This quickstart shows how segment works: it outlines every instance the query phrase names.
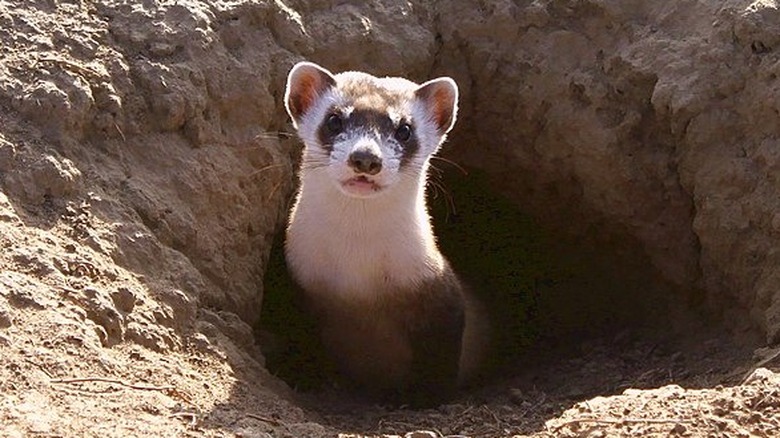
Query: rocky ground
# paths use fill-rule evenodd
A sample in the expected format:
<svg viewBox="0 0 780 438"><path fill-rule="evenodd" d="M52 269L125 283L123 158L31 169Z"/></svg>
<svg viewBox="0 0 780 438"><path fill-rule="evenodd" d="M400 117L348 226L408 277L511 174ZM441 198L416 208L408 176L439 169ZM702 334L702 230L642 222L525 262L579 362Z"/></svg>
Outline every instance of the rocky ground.
<svg viewBox="0 0 780 438"><path fill-rule="evenodd" d="M0 436L203 436L252 437L383 436L776 436L780 434L780 350L774 347L780 333L777 195L778 137L778 5L773 1L504 1L404 2L236 1L0 0L0 398ZM296 147L281 101L285 74L300 59L319 61L333 70L358 69L421 80L444 74L455 77L462 90L461 117L448 145L446 158L486 174L492 188L560 238L559 245L591 249L580 260L598 254L600 270L580 269L566 279L553 277L538 307L541 334L509 366L449 404L430 410L383 407L353 399L333 388L296 393L266 369L259 327L263 299L275 292L263 286L272 242L281 227L293 189ZM652 317L638 318L635 302L656 307ZM500 291L490 298L496 308L505 304Z"/></svg>

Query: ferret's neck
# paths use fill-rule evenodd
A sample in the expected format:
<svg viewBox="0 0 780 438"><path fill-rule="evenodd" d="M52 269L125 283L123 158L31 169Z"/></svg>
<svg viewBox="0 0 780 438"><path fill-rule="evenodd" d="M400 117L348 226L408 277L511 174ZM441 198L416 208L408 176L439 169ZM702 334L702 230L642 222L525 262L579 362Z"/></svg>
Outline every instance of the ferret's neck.
<svg viewBox="0 0 780 438"><path fill-rule="evenodd" d="M394 285L404 287L441 275L446 262L437 248L425 203L425 181L422 175L418 181L408 179L400 181L374 198L361 199L350 197L342 193L326 172L302 173L300 192L288 228L287 251L288 263L297 279L305 286L315 289L324 288L349 294L360 294Z"/></svg>
<svg viewBox="0 0 780 438"><path fill-rule="evenodd" d="M425 241L433 241L433 232L427 211L425 197L425 178L421 175L418 180L405 179L386 189L386 192L370 198L358 198L348 196L341 192L328 175L302 175L301 188L297 208L313 212L323 223L323 231L340 229L347 235L357 235L368 238L389 237L395 234L406 235L413 234Z"/></svg>

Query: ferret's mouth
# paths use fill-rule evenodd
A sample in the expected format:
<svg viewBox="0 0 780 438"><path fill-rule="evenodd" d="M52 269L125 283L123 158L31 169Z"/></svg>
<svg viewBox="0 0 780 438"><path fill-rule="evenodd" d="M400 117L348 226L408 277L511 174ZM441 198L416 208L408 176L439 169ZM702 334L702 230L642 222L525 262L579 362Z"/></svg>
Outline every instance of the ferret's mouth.
<svg viewBox="0 0 780 438"><path fill-rule="evenodd" d="M348 179L342 182L341 185L343 189L347 194L364 197L375 194L381 190L382 186L374 181L363 175L359 175Z"/></svg>

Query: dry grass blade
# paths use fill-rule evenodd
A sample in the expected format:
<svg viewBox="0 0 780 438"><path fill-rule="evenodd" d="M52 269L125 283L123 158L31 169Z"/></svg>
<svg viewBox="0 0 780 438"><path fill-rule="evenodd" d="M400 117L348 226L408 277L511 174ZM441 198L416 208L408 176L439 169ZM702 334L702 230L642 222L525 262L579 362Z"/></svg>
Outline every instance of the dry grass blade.
<svg viewBox="0 0 780 438"><path fill-rule="evenodd" d="M166 391L175 390L175 387L171 385L158 386L133 384L116 379L93 377L87 377L85 378L53 379L49 382L56 384L70 384L92 382L97 382L115 384L128 388L137 390L156 391Z"/></svg>
<svg viewBox="0 0 780 438"><path fill-rule="evenodd" d="M254 419L266 423L270 424L274 426L284 426L284 425L281 421L277 420L267 417L256 414L246 414L245 416L248 418Z"/></svg>

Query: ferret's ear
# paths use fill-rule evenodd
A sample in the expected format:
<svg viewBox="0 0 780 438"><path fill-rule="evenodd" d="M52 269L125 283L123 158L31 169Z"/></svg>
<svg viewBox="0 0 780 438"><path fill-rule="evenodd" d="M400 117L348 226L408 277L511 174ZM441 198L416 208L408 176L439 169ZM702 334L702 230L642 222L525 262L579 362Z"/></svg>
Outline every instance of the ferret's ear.
<svg viewBox="0 0 780 438"><path fill-rule="evenodd" d="M456 118L458 101L458 90L457 85L454 80L448 77L442 77L427 82L421 85L415 92L418 99L423 103L439 131L442 135L447 133L453 126Z"/></svg>
<svg viewBox="0 0 780 438"><path fill-rule="evenodd" d="M336 81L333 75L327 70L314 63L308 62L298 62L291 70L288 76L285 97L285 103L287 111L297 126L303 116L313 105L320 96L331 87L336 86Z"/></svg>

